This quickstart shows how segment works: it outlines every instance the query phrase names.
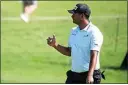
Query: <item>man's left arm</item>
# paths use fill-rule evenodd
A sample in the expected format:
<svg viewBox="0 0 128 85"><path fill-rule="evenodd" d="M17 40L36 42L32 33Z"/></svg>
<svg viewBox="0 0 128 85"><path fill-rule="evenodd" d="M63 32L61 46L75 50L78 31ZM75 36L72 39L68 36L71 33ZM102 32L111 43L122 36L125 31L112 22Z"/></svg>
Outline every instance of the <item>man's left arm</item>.
<svg viewBox="0 0 128 85"><path fill-rule="evenodd" d="M92 35L91 42L90 55L90 59L89 70L87 78L87 83L93 83L94 82L93 75L94 71L96 67L97 59L98 54L100 51L101 45L102 47L103 39L103 35L99 32L93 32Z"/></svg>
<svg viewBox="0 0 128 85"><path fill-rule="evenodd" d="M93 76L94 70L96 66L97 60L98 51L94 50L91 50L90 62L88 75L86 76L88 76L87 81L87 83L93 83L94 81Z"/></svg>

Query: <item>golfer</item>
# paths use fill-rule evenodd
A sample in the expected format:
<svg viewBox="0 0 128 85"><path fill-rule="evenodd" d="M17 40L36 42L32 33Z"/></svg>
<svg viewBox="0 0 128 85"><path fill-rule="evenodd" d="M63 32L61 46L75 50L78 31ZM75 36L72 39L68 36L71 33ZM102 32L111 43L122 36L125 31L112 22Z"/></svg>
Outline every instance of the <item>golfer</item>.
<svg viewBox="0 0 128 85"><path fill-rule="evenodd" d="M88 5L87 4L79 3L72 9L67 11L72 14L72 17L73 23L77 25L77 26L72 28L69 39L69 45L66 47L61 45L56 42L56 38L53 34L53 37L48 37L47 42L47 44L53 47L58 51L63 54L67 56L71 56L72 61L71 64L71 68L68 72L67 70L67 79L65 83L68 84L82 84L86 83L91 84L91 83L98 84L101 82L100 62L99 60L100 56L100 51L103 41L103 36L100 30L93 24L92 23L89 19L91 12L91 11Z"/></svg>
<svg viewBox="0 0 128 85"><path fill-rule="evenodd" d="M27 23L30 21L30 15L34 12L37 7L37 1L35 0L22 0L23 4L23 11L20 16L23 21Z"/></svg>

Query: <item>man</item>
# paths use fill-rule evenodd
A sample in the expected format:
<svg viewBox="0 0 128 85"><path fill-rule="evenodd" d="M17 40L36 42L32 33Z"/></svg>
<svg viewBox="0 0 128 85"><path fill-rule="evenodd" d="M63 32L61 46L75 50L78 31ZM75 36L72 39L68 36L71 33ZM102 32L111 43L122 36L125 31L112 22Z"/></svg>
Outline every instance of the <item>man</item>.
<svg viewBox="0 0 128 85"><path fill-rule="evenodd" d="M37 7L37 1L35 0L22 0L23 4L23 12L20 16L23 21L27 23L29 22L29 18L30 16Z"/></svg>
<svg viewBox="0 0 128 85"><path fill-rule="evenodd" d="M103 40L103 36L99 29L89 21L89 16L90 18L91 11L87 4L86 4L78 3L80 4L76 4L76 6L74 9L70 10L67 11L72 14L73 23L77 24L78 26L73 28L70 35L69 40L69 46L67 47L61 45L56 42L56 39L54 35L52 36L54 37L49 37L47 40L48 45L52 46L53 47L58 51L63 54L67 56L71 56L72 59L71 70L70 69L67 73L67 79L65 83L68 84L73 84L90 83L95 83L99 84L101 81L101 76L99 60L100 49L102 45Z"/></svg>

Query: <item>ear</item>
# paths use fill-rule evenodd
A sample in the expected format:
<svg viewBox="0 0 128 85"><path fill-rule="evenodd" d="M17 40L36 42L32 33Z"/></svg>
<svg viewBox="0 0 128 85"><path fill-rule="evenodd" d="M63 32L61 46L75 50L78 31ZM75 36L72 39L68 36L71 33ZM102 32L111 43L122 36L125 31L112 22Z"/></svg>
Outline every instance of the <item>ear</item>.
<svg viewBox="0 0 128 85"><path fill-rule="evenodd" d="M81 14L80 17L82 20L85 18L84 14Z"/></svg>
<svg viewBox="0 0 128 85"><path fill-rule="evenodd" d="M81 16L83 19L85 17L84 13L82 13Z"/></svg>

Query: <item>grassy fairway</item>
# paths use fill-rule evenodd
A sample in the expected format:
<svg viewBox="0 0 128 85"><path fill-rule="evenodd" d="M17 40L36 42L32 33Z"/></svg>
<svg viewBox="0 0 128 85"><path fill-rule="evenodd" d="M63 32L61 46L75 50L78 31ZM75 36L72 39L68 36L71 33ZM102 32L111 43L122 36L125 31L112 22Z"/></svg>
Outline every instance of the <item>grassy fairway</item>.
<svg viewBox="0 0 128 85"><path fill-rule="evenodd" d="M45 17L46 16L66 16L68 17L72 15L68 14L66 10L69 9L73 8L74 5L80 1L77 1L39 1L38 3L38 7L37 9L32 16L33 20L28 24L25 23L21 20L2 20L1 23L1 82L4 83L64 83L66 78L66 71L70 69L70 58L63 55L58 52L54 49L48 46L46 42L47 37L53 35L51 34L55 34L58 42L63 45L67 46L68 37L70 32L71 28L75 26L72 22L72 19L70 18L67 20L34 20L34 17L39 16ZM127 46L127 9L127 5L125 1L87 1L86 3L91 7L92 11L92 23L93 23L99 27L102 32L104 36L104 40L103 47L102 47L100 59L101 63L101 68L102 70L106 69L105 76L106 74L106 80L102 80L102 83L127 83L127 72L119 69L119 67L121 64L126 52ZM19 17L19 16L21 12L21 3L17 1L2 1L1 4L1 16L2 18L13 17ZM115 50L116 29L117 27L117 20L115 16L119 16L119 31L117 47L116 53Z"/></svg>

